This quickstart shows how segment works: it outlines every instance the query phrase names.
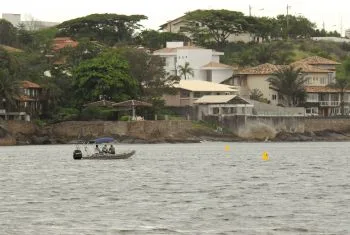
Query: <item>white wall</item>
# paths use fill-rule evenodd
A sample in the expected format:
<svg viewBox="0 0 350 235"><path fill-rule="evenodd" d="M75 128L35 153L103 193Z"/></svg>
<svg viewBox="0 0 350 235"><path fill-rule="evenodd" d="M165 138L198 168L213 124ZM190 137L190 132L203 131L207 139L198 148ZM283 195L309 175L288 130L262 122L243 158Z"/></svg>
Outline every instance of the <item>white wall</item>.
<svg viewBox="0 0 350 235"><path fill-rule="evenodd" d="M2 16L2 18L10 22L13 26L17 27L19 24L21 19L21 15L19 14L13 14L7 13L3 13Z"/></svg>
<svg viewBox="0 0 350 235"><path fill-rule="evenodd" d="M232 76L233 72L232 70L228 69L216 69L218 70L213 70L212 73L212 82L219 83L220 83Z"/></svg>
<svg viewBox="0 0 350 235"><path fill-rule="evenodd" d="M202 66L207 64L211 61L212 57L212 50L210 49L178 49L177 52L177 66L184 66L186 62L188 62L190 66L194 71L194 75L195 76L187 78L189 79L206 81L206 72L201 69Z"/></svg>
<svg viewBox="0 0 350 235"><path fill-rule="evenodd" d="M277 92L269 88L269 82L266 80L271 76L269 75L248 75L247 80L247 85L251 91L254 89L258 89L263 93L264 97L271 101L271 104L277 105L278 103L278 99L273 100L273 95L277 95Z"/></svg>

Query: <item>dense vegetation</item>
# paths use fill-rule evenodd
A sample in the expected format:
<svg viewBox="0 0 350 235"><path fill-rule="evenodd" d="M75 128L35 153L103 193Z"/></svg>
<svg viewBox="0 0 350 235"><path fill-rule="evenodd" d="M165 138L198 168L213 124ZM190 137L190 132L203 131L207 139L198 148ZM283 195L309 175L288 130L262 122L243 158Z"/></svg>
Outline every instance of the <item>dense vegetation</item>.
<svg viewBox="0 0 350 235"><path fill-rule="evenodd" d="M164 47L167 41L178 40L187 42L192 41L197 45L225 52L222 62L228 64L234 64L245 67L263 63L286 64L310 55L317 55L340 61L346 60L350 50L350 45L345 43L321 42L311 42L308 38L312 36L338 36L337 32L328 32L316 29L314 24L304 17L286 16L280 15L275 18L259 17L248 17L239 12L224 10L197 10L186 14L185 18L188 23L181 33L171 33L152 30L142 30L141 20L148 19L143 15L94 14L64 22L56 27L35 31L28 31L22 26L17 28L5 20L0 19L0 89L0 97L5 97L10 105L14 105L14 98L17 94L18 81L27 80L41 84L45 98L43 118L60 119L79 115L83 117L92 116L101 117L101 113L88 109L82 110L82 105L89 102L98 100L101 95L114 101L122 101L128 99L140 99L155 103L153 112L163 112L161 97L164 92L172 92L171 85L181 78L168 76L163 69L164 61L159 57L151 56L149 52ZM53 38L61 36L70 37L79 42L79 46L65 48L58 51L52 50ZM248 32L255 36L255 41L248 43L229 43L227 39L229 35L241 32ZM184 77L191 75L191 69L189 65L178 73ZM110 112L104 116L111 117Z"/></svg>

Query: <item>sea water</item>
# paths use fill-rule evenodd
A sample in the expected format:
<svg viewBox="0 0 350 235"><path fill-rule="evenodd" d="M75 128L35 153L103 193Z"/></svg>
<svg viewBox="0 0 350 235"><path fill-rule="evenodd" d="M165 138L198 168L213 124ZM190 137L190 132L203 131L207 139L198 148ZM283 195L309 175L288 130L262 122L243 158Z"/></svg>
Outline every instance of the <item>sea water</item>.
<svg viewBox="0 0 350 235"><path fill-rule="evenodd" d="M124 160L73 160L74 145L26 146L0 147L0 234L207 234L350 234L350 142L262 143L228 143L206 142L197 144L116 145L116 151L120 152L135 149L136 153L132 158Z"/></svg>

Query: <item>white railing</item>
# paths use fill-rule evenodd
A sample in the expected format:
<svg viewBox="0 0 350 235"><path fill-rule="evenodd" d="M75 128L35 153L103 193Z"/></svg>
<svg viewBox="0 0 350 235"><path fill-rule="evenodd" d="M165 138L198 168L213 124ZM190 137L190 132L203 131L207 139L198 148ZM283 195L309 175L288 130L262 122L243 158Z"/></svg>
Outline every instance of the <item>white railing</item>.
<svg viewBox="0 0 350 235"><path fill-rule="evenodd" d="M320 106L340 106L340 101L320 101Z"/></svg>
<svg viewBox="0 0 350 235"><path fill-rule="evenodd" d="M307 99L306 102L313 103L318 103L319 102L318 99Z"/></svg>

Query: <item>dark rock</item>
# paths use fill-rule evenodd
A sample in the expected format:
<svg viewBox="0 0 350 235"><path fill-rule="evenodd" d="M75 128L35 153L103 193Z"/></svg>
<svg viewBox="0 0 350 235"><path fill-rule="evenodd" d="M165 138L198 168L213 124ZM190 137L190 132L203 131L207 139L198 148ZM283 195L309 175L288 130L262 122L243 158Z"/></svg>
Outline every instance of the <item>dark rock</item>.
<svg viewBox="0 0 350 235"><path fill-rule="evenodd" d="M35 144L41 145L44 144L51 144L51 142L48 136L44 136L36 137L38 136L33 136L32 139L32 143Z"/></svg>

